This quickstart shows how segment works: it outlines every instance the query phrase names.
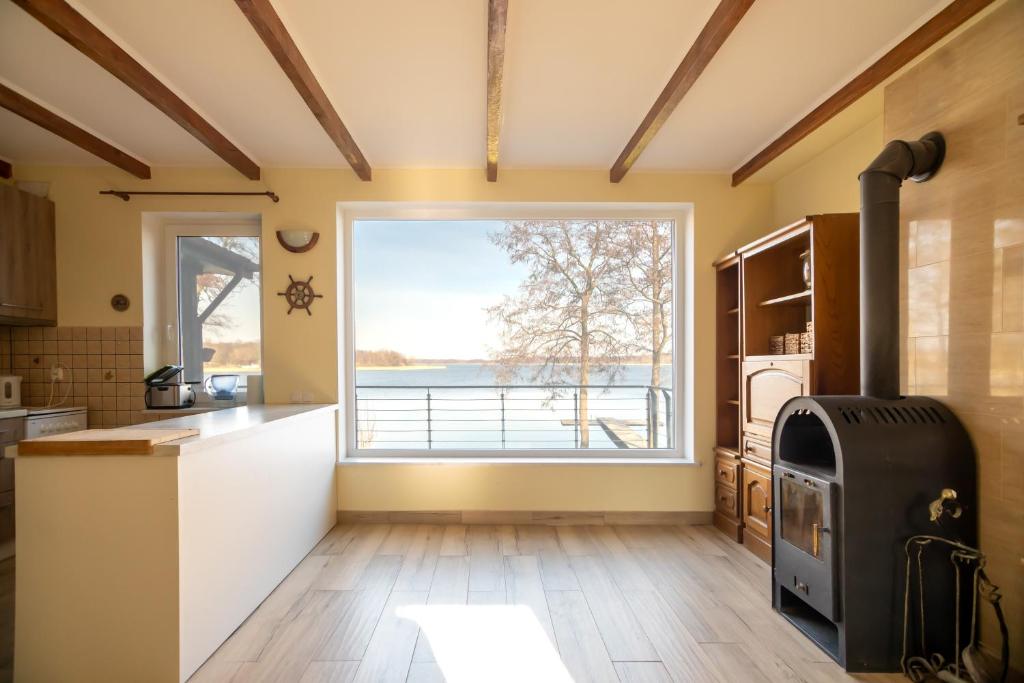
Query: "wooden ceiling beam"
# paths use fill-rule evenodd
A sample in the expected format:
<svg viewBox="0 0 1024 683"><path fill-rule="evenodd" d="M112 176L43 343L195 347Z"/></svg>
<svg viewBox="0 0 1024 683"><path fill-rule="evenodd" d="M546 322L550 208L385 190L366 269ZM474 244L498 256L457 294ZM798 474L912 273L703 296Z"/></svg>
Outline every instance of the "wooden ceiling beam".
<svg viewBox="0 0 1024 683"><path fill-rule="evenodd" d="M674 110L699 77L751 6L755 0L722 0L717 7L650 110L624 148L610 170L610 181L616 183L622 179L671 115Z"/></svg>
<svg viewBox="0 0 1024 683"><path fill-rule="evenodd" d="M248 178L254 180L260 179L260 167L143 66L64 0L12 0L19 6L59 36L121 81L182 127L217 155Z"/></svg>
<svg viewBox="0 0 1024 683"><path fill-rule="evenodd" d="M152 176L149 166L67 120L21 94L0 83L0 106L63 138L73 144L141 179L148 179Z"/></svg>
<svg viewBox="0 0 1024 683"><path fill-rule="evenodd" d="M995 0L954 0L952 2L896 46L828 98L780 136L756 154L733 173L732 185L737 186L752 176L791 147L912 61L926 50Z"/></svg>
<svg viewBox="0 0 1024 683"><path fill-rule="evenodd" d="M494 183L497 179L500 132L502 120L503 67L505 51L505 40L508 0L489 0L488 17L487 61L487 94L486 175L488 181Z"/></svg>
<svg viewBox="0 0 1024 683"><path fill-rule="evenodd" d="M372 180L372 169L313 73L269 0L236 0L236 4L244 14L301 96L315 117L361 180L368 181Z"/></svg>

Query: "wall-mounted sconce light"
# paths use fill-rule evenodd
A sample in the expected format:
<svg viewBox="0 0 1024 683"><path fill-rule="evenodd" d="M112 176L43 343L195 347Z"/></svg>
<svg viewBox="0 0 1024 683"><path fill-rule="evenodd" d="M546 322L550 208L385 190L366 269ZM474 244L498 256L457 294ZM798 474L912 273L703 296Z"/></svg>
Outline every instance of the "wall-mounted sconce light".
<svg viewBox="0 0 1024 683"><path fill-rule="evenodd" d="M309 251L317 244L319 237L319 232L300 229L284 229L276 231L277 238L281 246L288 251L294 253L301 253Z"/></svg>

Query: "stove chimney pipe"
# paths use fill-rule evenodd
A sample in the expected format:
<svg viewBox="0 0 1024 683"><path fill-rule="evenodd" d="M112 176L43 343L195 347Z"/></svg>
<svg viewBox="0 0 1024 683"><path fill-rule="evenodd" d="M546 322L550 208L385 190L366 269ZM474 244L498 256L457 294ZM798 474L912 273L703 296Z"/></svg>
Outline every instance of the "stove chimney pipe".
<svg viewBox="0 0 1024 683"><path fill-rule="evenodd" d="M861 200L860 219L860 343L861 395L894 400L900 398L899 349L899 194L902 181L907 178L919 182L927 181L937 172L943 161L945 153L945 142L941 133L932 132L913 142L898 140L888 143L878 157L859 175Z"/></svg>

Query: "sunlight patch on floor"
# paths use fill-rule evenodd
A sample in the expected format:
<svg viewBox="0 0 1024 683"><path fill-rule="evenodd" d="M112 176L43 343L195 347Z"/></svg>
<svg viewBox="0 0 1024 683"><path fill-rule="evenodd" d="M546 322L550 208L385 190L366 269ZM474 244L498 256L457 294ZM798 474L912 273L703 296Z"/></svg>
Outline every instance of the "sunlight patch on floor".
<svg viewBox="0 0 1024 683"><path fill-rule="evenodd" d="M426 636L439 667L449 683L491 681L572 682L571 677L560 659L555 646L549 639L543 627L529 607L520 605L415 605L400 607L396 613L399 617L415 621Z"/></svg>

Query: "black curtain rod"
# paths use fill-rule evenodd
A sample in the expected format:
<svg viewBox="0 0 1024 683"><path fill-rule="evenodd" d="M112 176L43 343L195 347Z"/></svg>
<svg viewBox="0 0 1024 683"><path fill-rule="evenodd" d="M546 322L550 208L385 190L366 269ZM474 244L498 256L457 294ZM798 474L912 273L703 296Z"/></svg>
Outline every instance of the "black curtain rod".
<svg viewBox="0 0 1024 683"><path fill-rule="evenodd" d="M103 190L98 194L115 196L126 202L129 201L132 195L151 195L174 196L264 196L268 197L275 203L279 203L279 196L275 193L271 191L255 192L193 192L171 191L133 191Z"/></svg>

